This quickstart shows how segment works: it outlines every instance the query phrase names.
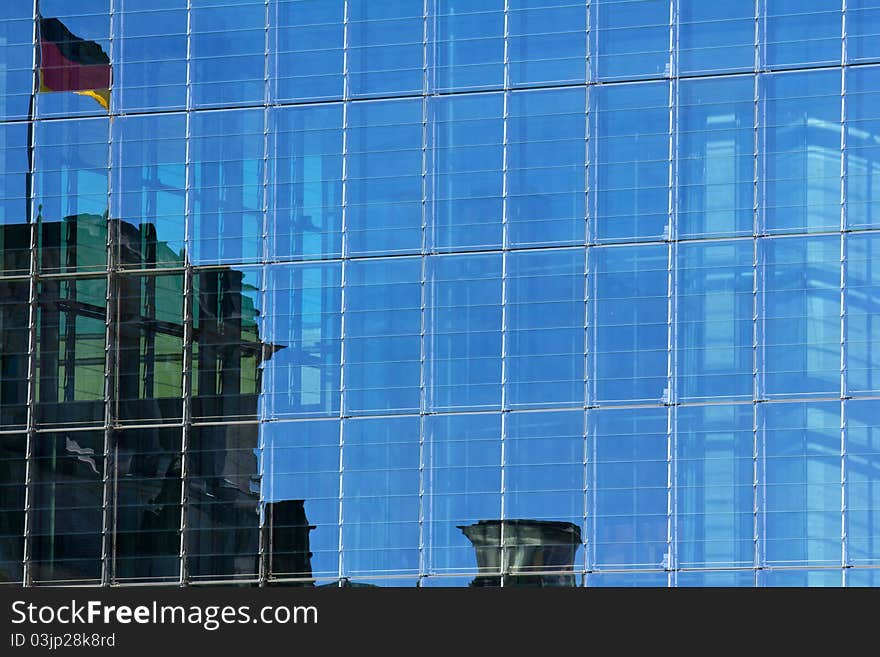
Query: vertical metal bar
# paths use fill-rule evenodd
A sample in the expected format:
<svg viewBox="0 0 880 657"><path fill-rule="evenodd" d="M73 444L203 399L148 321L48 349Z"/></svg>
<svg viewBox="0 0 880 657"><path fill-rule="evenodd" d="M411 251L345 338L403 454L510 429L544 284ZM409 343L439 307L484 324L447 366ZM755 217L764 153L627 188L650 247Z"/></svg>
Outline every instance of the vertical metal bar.
<svg viewBox="0 0 880 657"><path fill-rule="evenodd" d="M115 434L116 414L115 402L117 398L115 369L116 357L116 346L115 341L117 292L114 288L117 277L117 253L116 234L119 225L113 216L113 128L112 117L114 81L111 74L109 98L111 117L108 121L108 164L107 168L108 200L106 226L106 263L107 269L105 299L105 353L104 376L104 461L102 481L102 517L101 584L108 587L115 579L115 559L116 483ZM109 20L109 59L114 62L115 0L109 0L110 13Z"/></svg>
<svg viewBox="0 0 880 657"><path fill-rule="evenodd" d="M36 366L38 273L39 269L38 250L38 227L33 218L34 193L33 182L35 159L35 128L36 118L35 114L36 96L39 86L38 52L39 44L39 0L34 0L33 11L33 53L32 57L33 83L29 104L28 127L27 133L28 173L26 179L26 217L29 233L29 266L28 329L26 423L25 466L25 488L24 509L22 582L23 586L31 586L33 582L32 551L32 539L31 535L33 520L31 507L33 499L34 451L36 439Z"/></svg>
<svg viewBox="0 0 880 657"><path fill-rule="evenodd" d="M591 562L590 553L592 549L592 542L589 538L588 528L590 520L588 512L591 492L589 471L588 418L591 395L589 368L591 363L590 346L589 314L591 302L589 268L590 264L589 227L591 216L589 202L591 190L590 181L590 85L585 85L584 92L584 204L585 211L584 224L583 309L583 460L583 483L582 540L583 546L582 585L586 585L586 574ZM589 7L586 18L589 22ZM589 75L589 64L587 64L587 75ZM588 35L586 44L590 44Z"/></svg>
<svg viewBox="0 0 880 657"><path fill-rule="evenodd" d="M508 218L509 208L509 114L510 92L509 37L509 0L504 0L503 43L503 106L502 111L503 133L502 156L502 268L501 291L501 410L500 463L500 546L501 558L500 569L501 573L500 582L501 587L505 586L508 567L507 540L505 523L507 512L505 501L506 494L505 463L506 459L505 442L507 430L509 405L507 390L508 383L507 326L508 263L510 243Z"/></svg>
<svg viewBox="0 0 880 657"><path fill-rule="evenodd" d="M193 369L192 347L194 306L193 293L193 281L194 275L190 253L192 246L192 187L193 177L192 164L191 121L193 108L192 93L192 0L187 0L186 55L186 105L185 128L184 239L185 248L183 316L182 421L180 463L181 479L180 512L179 586L186 586L188 579L188 541L187 537L188 523L188 482L189 470L188 455L191 432L192 408L191 404Z"/></svg>
<svg viewBox="0 0 880 657"><path fill-rule="evenodd" d="M345 0L343 23L343 123L341 193L341 252L340 341L340 398L339 456L338 467L339 471L338 510L338 582L341 587L345 574L344 551L344 461L345 394L345 331L346 277L348 262L347 223L348 187L348 138L349 126L348 115L350 101L349 51L350 7L349 1Z"/></svg>
<svg viewBox="0 0 880 657"><path fill-rule="evenodd" d="M847 240L847 140L847 81L848 71L846 67L847 59L847 0L842 0L841 15L841 61L843 65L840 70L841 80L841 120L840 143L840 300L840 393L841 399L840 414L841 502L841 546L842 584L846 587L848 572L847 568L849 559L848 551L847 494L847 415L848 382L847 377L848 366L846 333L847 329L846 298Z"/></svg>
<svg viewBox="0 0 880 657"><path fill-rule="evenodd" d="M757 402L760 398L762 387L759 380L759 337L758 328L759 306L759 275L758 266L761 202L762 195L759 181L761 173L760 156L761 150L760 91L760 72L763 53L761 43L761 0L755 0L753 110L753 229L752 276L753 280L752 299L752 381L753 387L752 422L753 442L752 448L753 468L753 550L754 582L757 586L758 568L761 564L760 539L761 535L759 521L760 503L759 488L758 433Z"/></svg>
<svg viewBox="0 0 880 657"><path fill-rule="evenodd" d="M427 574L427 562L425 528L426 449L425 434L427 429L426 414L428 408L427 397L426 362L426 325L427 317L426 308L427 294L426 279L427 271L428 207L427 203L428 185L427 171L428 157L428 95L429 91L428 38L429 0L423 0L423 71L421 143L421 224L420 271L420 361L419 375L420 379L419 428L419 484L418 497L419 501L418 520L419 531L418 548L419 559L418 572L420 579Z"/></svg>
<svg viewBox="0 0 880 657"><path fill-rule="evenodd" d="M265 0L264 5L264 96L263 119L263 159L261 213L262 213L261 242L260 250L262 263L261 268L260 296L262 300L262 307L265 308L265 284L269 254L268 242L269 238L269 171L270 167L269 156L269 134L271 97L270 76L271 25L270 0ZM262 587L266 586L269 573L269 558L266 554L270 547L264 527L266 522L265 503L260 499L258 509L258 551L257 564L258 586ZM257 442L261 497L265 498L262 493L264 481L262 477L265 459L261 418L257 415ZM260 335L266 335L261 330Z"/></svg>

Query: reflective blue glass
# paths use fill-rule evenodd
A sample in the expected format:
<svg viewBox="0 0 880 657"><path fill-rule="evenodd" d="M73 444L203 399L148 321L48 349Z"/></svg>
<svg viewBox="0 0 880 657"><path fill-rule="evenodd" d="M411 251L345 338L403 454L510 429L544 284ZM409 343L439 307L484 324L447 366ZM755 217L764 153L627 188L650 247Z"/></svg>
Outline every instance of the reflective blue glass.
<svg viewBox="0 0 880 657"><path fill-rule="evenodd" d="M755 556L754 533L754 462L753 407L749 404L682 407L676 411L677 438L675 444L677 513L677 566L684 568L727 568L753 566Z"/></svg>
<svg viewBox="0 0 880 657"><path fill-rule="evenodd" d="M671 19L670 0L643 0L637 3L630 0L598 0L590 5L594 7L594 19L591 23L591 29L595 35L596 54L592 59L599 79L606 80L660 77L669 73L670 51L670 23Z"/></svg>
<svg viewBox="0 0 880 657"><path fill-rule="evenodd" d="M714 3L703 0L679 0L678 8L679 14L679 69L682 74L699 73L715 73L750 70L754 67L755 5L745 2L726 2Z"/></svg>
<svg viewBox="0 0 880 657"><path fill-rule="evenodd" d="M598 402L657 402L667 397L668 327L667 271L668 249L663 245L592 248L588 255L590 270L590 305L588 325L590 337L592 400Z"/></svg>
<svg viewBox="0 0 880 657"><path fill-rule="evenodd" d="M593 240L601 242L643 240L661 238L667 230L669 206L669 173L670 141L669 86L665 83L645 83L630 85L613 85L594 87L590 95L595 139L591 140L594 157L592 195L594 211Z"/></svg>
<svg viewBox="0 0 880 657"><path fill-rule="evenodd" d="M880 96L880 69L873 67L847 69L845 74L847 90L846 101L846 138L845 161L846 225L851 228L880 228L880 219L873 210L880 201L880 159L880 112L877 101Z"/></svg>
<svg viewBox="0 0 880 657"><path fill-rule="evenodd" d="M759 394L770 397L840 393L840 239L837 235L759 240L760 272L760 314L758 324L759 342L762 346L759 367L763 365L763 372L759 372Z"/></svg>
<svg viewBox="0 0 880 657"><path fill-rule="evenodd" d="M417 416L386 419L354 419L345 421L343 429L344 435L342 489L344 493L342 551L343 574L355 577L367 575L418 573L420 564L420 420Z"/></svg>
<svg viewBox="0 0 880 657"><path fill-rule="evenodd" d="M195 264L208 264L255 261L260 257L262 250L264 179L265 172L264 147L264 113L259 110L238 110L234 111L204 112L194 114L190 123L193 184L189 192L191 200L190 258Z"/></svg>
<svg viewBox="0 0 880 657"><path fill-rule="evenodd" d="M880 44L878 44L877 37L880 33L880 5L874 0L847 0L846 5L847 51L846 56L848 61L876 61L880 56Z"/></svg>
<svg viewBox="0 0 880 657"><path fill-rule="evenodd" d="M587 4L569 0L511 0L508 4L508 36L510 85L522 86L552 83L582 83L586 81L587 64L586 60L587 38Z"/></svg>
<svg viewBox="0 0 880 657"><path fill-rule="evenodd" d="M593 411L588 414L590 444L588 462L592 476L592 494L588 516L591 520L592 562L587 566L594 569L665 568L670 565L667 538L668 475L667 470L667 410L663 408L643 408L639 409L608 409Z"/></svg>
<svg viewBox="0 0 880 657"><path fill-rule="evenodd" d="M842 10L841 0L766 0L766 17L766 63L772 67L792 67L816 64L831 64L840 63L841 57Z"/></svg>
<svg viewBox="0 0 880 657"><path fill-rule="evenodd" d="M497 408L501 402L502 338L502 257L500 253L485 255L462 255L433 257L428 260L427 273L429 287L427 351L428 356L429 408L434 411Z"/></svg>
<svg viewBox="0 0 880 657"><path fill-rule="evenodd" d="M787 570L769 569L758 572L758 586L763 587L839 587L843 586L842 579L843 573L839 570L826 569L806 570Z"/></svg>
<svg viewBox="0 0 880 657"><path fill-rule="evenodd" d="M431 216L431 243L436 250L460 250L496 247L502 245L503 191L503 96L498 94L439 97L428 102L433 125L431 162L428 169L433 173L430 180Z"/></svg>
<svg viewBox="0 0 880 657"><path fill-rule="evenodd" d="M346 185L346 246L348 255L419 252L422 244L423 197L423 100L403 100L351 104L347 116Z"/></svg>
<svg viewBox="0 0 880 657"><path fill-rule="evenodd" d="M758 406L758 478L764 560L767 565L815 565L840 564L842 557L841 469L842 465L840 402L799 403L767 404Z"/></svg>
<svg viewBox="0 0 880 657"><path fill-rule="evenodd" d="M321 0L272 0L270 22L270 36L273 48L270 64L273 80L273 97L278 100L312 100L341 99L343 95L344 29L344 3Z"/></svg>
<svg viewBox="0 0 880 657"><path fill-rule="evenodd" d="M23 123L0 124L0 194L0 248L2 252L0 259L0 272L12 274L21 274L29 272L29 239L25 223L27 219L27 200L23 183L27 175L28 169L27 137L28 133L27 125Z"/></svg>
<svg viewBox="0 0 880 657"><path fill-rule="evenodd" d="M847 563L854 565L876 565L880 560L880 478L877 473L880 468L880 428L877 424L877 418L880 414L880 403L876 400L850 400L845 402L846 432L844 481L846 502L846 545Z"/></svg>
<svg viewBox="0 0 880 657"><path fill-rule="evenodd" d="M422 264L421 258L351 260L346 264L345 332L344 378L346 414L417 412L420 407L420 395Z"/></svg>
<svg viewBox="0 0 880 657"><path fill-rule="evenodd" d="M340 400L341 314L341 267L339 263L317 263L313 264L275 265L267 267L266 278L267 293L265 315L261 330L264 342L277 350L265 367L262 400L262 417L267 418L335 415L339 413Z"/></svg>
<svg viewBox="0 0 880 657"><path fill-rule="evenodd" d="M121 0L118 6L114 28L114 48L118 56L114 71L115 83L119 90L115 100L120 111L181 109L186 107L187 64L187 0Z"/></svg>
<svg viewBox="0 0 880 657"><path fill-rule="evenodd" d="M409 0L385 0L381 2L366 0L348 0L348 58L349 92L351 96L384 95L422 92L424 84L424 30L423 3Z"/></svg>
<svg viewBox="0 0 880 657"><path fill-rule="evenodd" d="M741 77L682 80L679 85L678 142L677 233L680 238L709 236L716 237L752 234L754 224L755 166L754 99L754 77Z"/></svg>
<svg viewBox="0 0 880 657"><path fill-rule="evenodd" d="M0 79L0 88L3 92L0 96L0 120L27 119L30 95L34 85L33 66L34 49L33 42L33 7L28 2L9 2L0 7Z"/></svg>
<svg viewBox="0 0 880 657"><path fill-rule="evenodd" d="M582 244L585 238L586 184L586 142L585 93L579 89L559 91L534 91L511 93L509 99L507 178L509 191L507 203L507 241L514 247Z"/></svg>
<svg viewBox="0 0 880 657"><path fill-rule="evenodd" d="M753 331L754 279L753 268L754 246L752 241L708 242L692 242L679 245L677 252L678 276L677 299L677 394L679 400L686 401L753 398Z"/></svg>
<svg viewBox="0 0 880 657"><path fill-rule="evenodd" d="M506 335L506 368L507 404L511 407L531 407L580 406L584 403L585 304L584 300L585 266L584 249L568 249L515 252L509 253L507 262Z"/></svg>
<svg viewBox="0 0 880 657"><path fill-rule="evenodd" d="M841 108L840 95L841 73L837 71L811 71L768 75L761 77L766 107L766 126L764 132L764 152L762 177L765 182L763 223L767 233L820 231L839 228L841 221Z"/></svg>
<svg viewBox="0 0 880 657"><path fill-rule="evenodd" d="M460 415L435 415L426 417L426 497L425 518L431 540L427 556L429 573L476 573L475 545L471 543L463 529L485 520L501 519L501 475L501 414L465 414Z"/></svg>
<svg viewBox="0 0 880 657"><path fill-rule="evenodd" d="M880 234L850 234L846 239L846 248L844 304L846 309L845 332L847 394L873 393L880 390L880 376L877 371L880 366L880 286L880 268L876 264L880 255Z"/></svg>
<svg viewBox="0 0 880 657"><path fill-rule="evenodd" d="M504 0L437 0L434 28L434 88L439 91L463 90L502 86L504 82Z"/></svg>
<svg viewBox="0 0 880 657"><path fill-rule="evenodd" d="M294 106L274 108L269 114L272 137L270 144L271 160L270 231L268 247L270 257L281 259L303 259L339 257L342 253L343 110L340 103L314 106Z"/></svg>

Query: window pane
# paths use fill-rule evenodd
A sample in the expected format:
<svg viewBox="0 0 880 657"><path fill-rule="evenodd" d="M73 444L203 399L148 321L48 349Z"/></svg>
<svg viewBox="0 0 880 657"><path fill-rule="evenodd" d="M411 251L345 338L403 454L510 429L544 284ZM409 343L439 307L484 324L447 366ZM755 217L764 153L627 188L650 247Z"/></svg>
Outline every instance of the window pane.
<svg viewBox="0 0 880 657"><path fill-rule="evenodd" d="M847 226L853 228L880 228L880 218L874 210L880 203L880 108L880 69L872 67L847 69L846 76L847 93L846 98L846 175L845 179Z"/></svg>
<svg viewBox="0 0 880 657"><path fill-rule="evenodd" d="M504 0L439 0L436 4L435 31L435 86L438 91L461 90L503 86L504 69Z"/></svg>
<svg viewBox="0 0 880 657"><path fill-rule="evenodd" d="M30 243L30 228L27 224L26 178L28 174L28 128L25 123L0 124L0 274L27 274L30 267L29 247Z"/></svg>
<svg viewBox="0 0 880 657"><path fill-rule="evenodd" d="M662 238L667 230L669 206L669 134L668 86L665 82L633 85L613 85L597 87L591 95L595 117L595 156L593 201L595 205L593 232L594 241L613 242Z"/></svg>
<svg viewBox="0 0 880 657"><path fill-rule="evenodd" d="M512 93L509 98L508 141L508 195L507 218L508 242L513 246L533 246L583 244L585 231L586 139L585 94L582 89L561 91L533 91Z"/></svg>
<svg viewBox="0 0 880 657"><path fill-rule="evenodd" d="M679 69L681 73L714 73L749 70L754 67L755 7L749 2L729 2L715 3L702 0L679 0Z"/></svg>
<svg viewBox="0 0 880 657"><path fill-rule="evenodd" d="M851 62L856 61L876 61L880 56L880 45L876 36L880 33L880 7L875 0L846 0L847 60Z"/></svg>
<svg viewBox="0 0 880 657"><path fill-rule="evenodd" d="M7 430L23 430L27 423L29 344L29 309L28 302L30 293L29 282L25 281L0 281L0 426Z"/></svg>
<svg viewBox="0 0 880 657"><path fill-rule="evenodd" d="M30 98L34 84L33 67L34 46L33 41L33 5L27 2L10 2L4 3L0 11L0 87L6 91L0 98L0 120L11 120L27 118Z"/></svg>
<svg viewBox="0 0 880 657"><path fill-rule="evenodd" d="M766 61L772 67L793 67L814 64L832 64L840 62L841 48L842 9L840 0L766 0Z"/></svg>
<svg viewBox="0 0 880 657"><path fill-rule="evenodd" d="M508 7L508 38L510 82L513 86L522 86L553 83L584 83L586 74L587 20L587 7L585 3L556 0L510 0Z"/></svg>
<svg viewBox="0 0 880 657"><path fill-rule="evenodd" d="M670 41L670 0L643 0L639 2L628 0L596 0L595 21L591 26L596 34L598 55L594 59L600 79L629 79L647 77L658 77L668 73Z"/></svg>
<svg viewBox="0 0 880 657"><path fill-rule="evenodd" d="M592 397L597 402L659 401L667 397L668 306L667 295L667 248L664 244L632 247L594 248L587 253L590 266L591 327L590 342L593 357L591 376L593 383Z"/></svg>
<svg viewBox="0 0 880 657"><path fill-rule="evenodd" d="M502 311L501 280L502 258L500 254L443 256L428 259L428 279L430 283L430 329L428 351L430 362L429 378L431 382L430 405L432 410L474 409L497 408L501 402Z"/></svg>
<svg viewBox="0 0 880 657"><path fill-rule="evenodd" d="M880 235L852 233L846 237L846 285L844 302L846 310L845 334L847 391L851 394L880 391L880 268L876 264L880 259Z"/></svg>
<svg viewBox="0 0 880 657"><path fill-rule="evenodd" d="M846 535L848 563L856 565L876 565L880 560L880 493L880 478L877 474L880 463L880 429L877 425L877 418L880 414L880 403L876 400L851 400L845 402L846 424L845 468L846 522Z"/></svg>
<svg viewBox="0 0 880 657"><path fill-rule="evenodd" d="M23 580L24 515L25 501L25 446L26 436L21 434L0 435L0 584L9 583L20 584Z"/></svg>

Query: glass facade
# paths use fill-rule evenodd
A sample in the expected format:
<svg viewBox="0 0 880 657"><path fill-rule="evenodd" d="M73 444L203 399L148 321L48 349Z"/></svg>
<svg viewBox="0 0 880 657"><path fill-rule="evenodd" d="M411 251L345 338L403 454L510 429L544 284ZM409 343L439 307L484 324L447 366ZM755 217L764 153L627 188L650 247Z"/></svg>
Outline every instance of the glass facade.
<svg viewBox="0 0 880 657"><path fill-rule="evenodd" d="M8 0L0 12L0 582L103 585L235 583L312 586L858 586L880 583L880 7L868 0L387 0ZM75 93L33 93L38 16L58 18L76 36L98 43L112 63L111 109Z"/></svg>

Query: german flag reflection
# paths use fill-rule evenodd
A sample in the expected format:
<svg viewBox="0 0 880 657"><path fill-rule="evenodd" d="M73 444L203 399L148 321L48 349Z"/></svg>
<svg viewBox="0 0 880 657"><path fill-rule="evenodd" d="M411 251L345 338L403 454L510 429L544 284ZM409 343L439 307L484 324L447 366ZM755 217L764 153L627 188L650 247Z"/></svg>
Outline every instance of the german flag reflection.
<svg viewBox="0 0 880 657"><path fill-rule="evenodd" d="M110 59L97 42L85 40L75 35L57 18L44 18L39 19L40 43L40 92L59 92L70 91L92 97L109 111L111 70Z"/></svg>

